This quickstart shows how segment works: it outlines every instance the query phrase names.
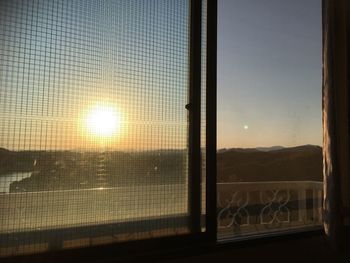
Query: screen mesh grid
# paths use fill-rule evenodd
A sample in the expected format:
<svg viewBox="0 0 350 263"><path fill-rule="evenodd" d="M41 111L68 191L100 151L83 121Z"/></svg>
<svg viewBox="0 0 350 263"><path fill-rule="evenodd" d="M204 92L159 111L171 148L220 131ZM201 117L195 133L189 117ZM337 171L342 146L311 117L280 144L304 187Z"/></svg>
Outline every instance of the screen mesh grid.
<svg viewBox="0 0 350 263"><path fill-rule="evenodd" d="M1 1L0 10L0 179L0 256L14 255L68 247L82 246L167 235L187 232L188 200L188 113L184 107L188 103L189 55L189 1L184 0L156 1L70 1L66 0L56 1L33 0L29 1Z"/></svg>

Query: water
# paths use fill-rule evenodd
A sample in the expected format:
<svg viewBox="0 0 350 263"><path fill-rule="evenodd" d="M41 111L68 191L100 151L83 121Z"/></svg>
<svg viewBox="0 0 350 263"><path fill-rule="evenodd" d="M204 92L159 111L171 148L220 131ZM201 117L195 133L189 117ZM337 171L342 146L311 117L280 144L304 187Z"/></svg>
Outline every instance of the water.
<svg viewBox="0 0 350 263"><path fill-rule="evenodd" d="M17 172L13 173L4 175L0 175L0 193L9 193L10 188L10 184L13 182L22 180L31 176L32 172Z"/></svg>

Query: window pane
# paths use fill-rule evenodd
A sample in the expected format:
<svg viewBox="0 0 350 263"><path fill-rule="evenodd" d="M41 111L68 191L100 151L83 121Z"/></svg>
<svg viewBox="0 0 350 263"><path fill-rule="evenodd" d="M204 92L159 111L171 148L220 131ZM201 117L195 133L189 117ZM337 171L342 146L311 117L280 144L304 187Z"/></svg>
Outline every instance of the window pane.
<svg viewBox="0 0 350 263"><path fill-rule="evenodd" d="M39 1L1 1L0 8L1 25L0 46L1 61L0 80L0 256L13 255L57 248L76 247L184 233L188 233L188 113L184 106L188 103L189 57L189 0L157 1L67 1Z"/></svg>
<svg viewBox="0 0 350 263"><path fill-rule="evenodd" d="M237 238L248 235L270 233L275 231L303 229L321 225L322 165L322 113L321 109L322 51L321 0L304 1L284 0L220 0L218 6L218 149L217 155L218 179L218 239Z"/></svg>

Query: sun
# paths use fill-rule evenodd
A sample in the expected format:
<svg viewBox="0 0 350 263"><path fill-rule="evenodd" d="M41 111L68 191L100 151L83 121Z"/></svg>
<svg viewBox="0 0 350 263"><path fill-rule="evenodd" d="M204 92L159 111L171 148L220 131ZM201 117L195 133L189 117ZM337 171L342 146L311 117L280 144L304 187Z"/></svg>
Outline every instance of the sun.
<svg viewBox="0 0 350 263"><path fill-rule="evenodd" d="M115 107L108 105L98 104L93 107L87 112L85 120L85 125L86 129L89 134L101 139L106 139L111 138L115 136L120 132L122 123L121 115L119 111Z"/></svg>

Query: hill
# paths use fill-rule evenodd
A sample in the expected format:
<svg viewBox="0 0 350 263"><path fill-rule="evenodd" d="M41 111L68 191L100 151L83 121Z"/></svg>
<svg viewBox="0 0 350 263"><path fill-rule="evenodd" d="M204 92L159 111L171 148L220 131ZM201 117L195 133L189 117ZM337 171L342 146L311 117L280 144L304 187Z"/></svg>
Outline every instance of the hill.
<svg viewBox="0 0 350 263"><path fill-rule="evenodd" d="M250 149L227 149L218 152L217 156L218 182L241 182L264 181L301 181L305 180L322 181L322 147L311 145L304 145L302 146L287 148L279 147L258 149L260 148Z"/></svg>
<svg viewBox="0 0 350 263"><path fill-rule="evenodd" d="M173 184L185 182L187 159L185 150L164 150L137 152L121 152L117 151L97 152L53 151L10 151L2 148L0 151L0 176L17 172L32 172L31 176L16 182L10 183L10 192L35 191L60 190L69 189L83 189L103 186L108 187L138 185Z"/></svg>
<svg viewBox="0 0 350 263"><path fill-rule="evenodd" d="M103 179L106 186L127 186L131 184L145 185L150 184L165 184L182 183L186 181L187 154L185 150L163 150L144 152L107 152L103 153L93 152L53 151L10 151L0 147L0 176L6 174L14 172L32 172L31 176L20 181L11 183L10 192L27 191L35 191L90 188L100 185L98 180ZM218 182L241 182L264 181L322 181L322 148L318 146L306 145L298 147L284 148L279 146L244 149L222 149L217 152ZM102 178L99 174L103 174Z"/></svg>

